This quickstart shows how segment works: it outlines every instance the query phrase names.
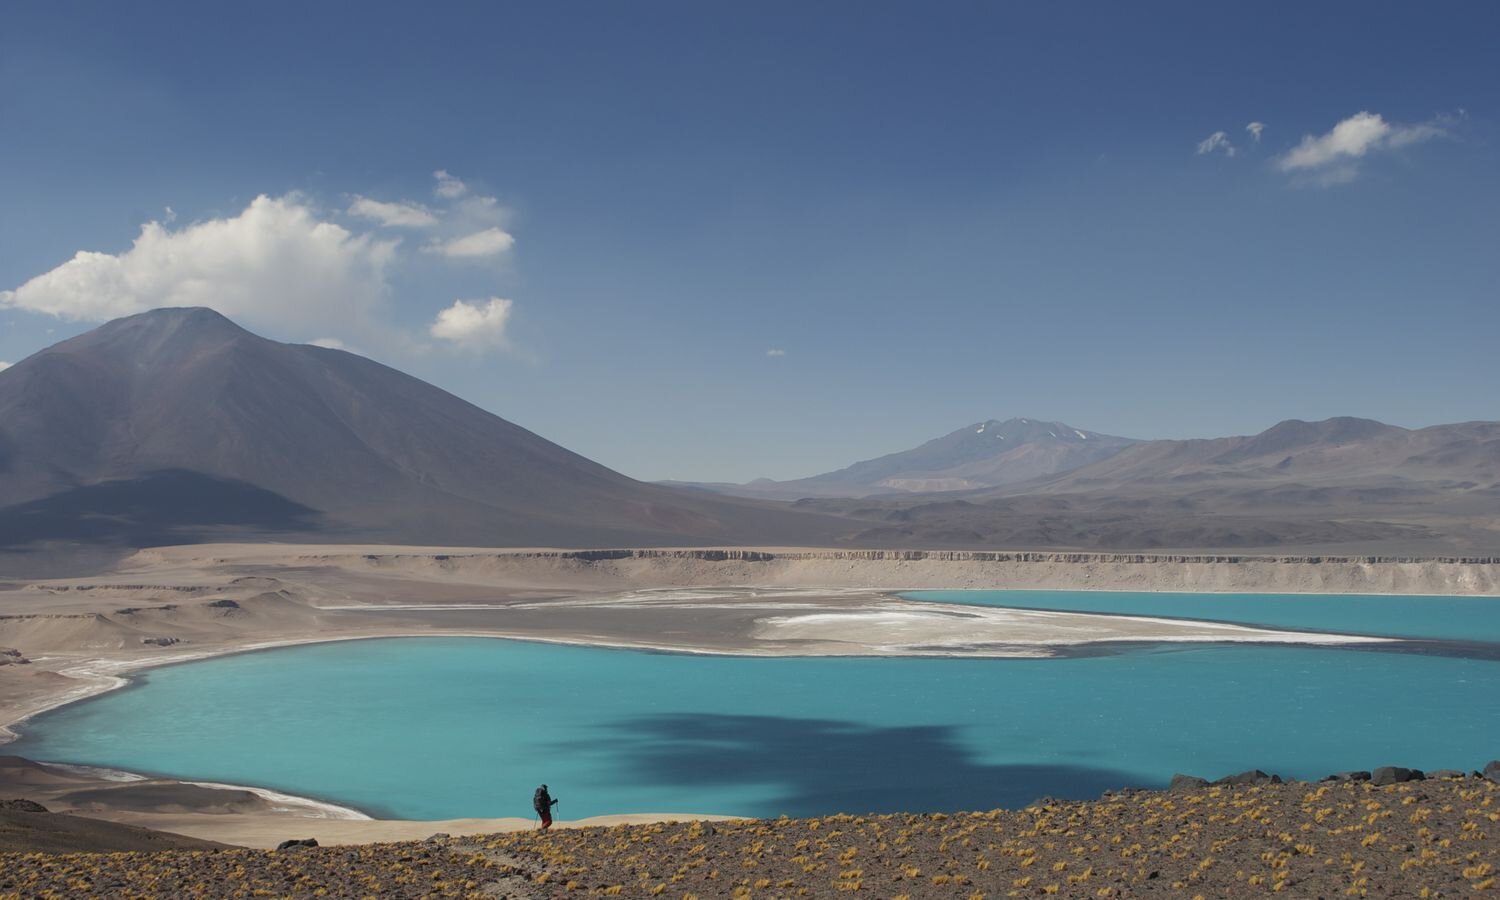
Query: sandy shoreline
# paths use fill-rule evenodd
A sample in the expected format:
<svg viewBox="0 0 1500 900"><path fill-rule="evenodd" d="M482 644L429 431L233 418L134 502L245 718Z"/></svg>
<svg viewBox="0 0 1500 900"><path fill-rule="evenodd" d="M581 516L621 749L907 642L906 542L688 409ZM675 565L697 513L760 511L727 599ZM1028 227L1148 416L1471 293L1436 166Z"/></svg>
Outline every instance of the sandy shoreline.
<svg viewBox="0 0 1500 900"><path fill-rule="evenodd" d="M1261 629L1216 622L936 604L897 598L895 591L940 588L1133 590L1142 572L1157 571L1154 588L1203 591L1206 580L1238 593L1257 578L1255 566L1282 572L1263 585L1278 594L1309 586L1306 571L1325 562L1183 561L1049 554L905 554L834 551L504 551L453 548L333 547L240 544L154 549L137 554L108 575L34 582L0 590L0 647L14 647L29 663L0 665L0 748L18 722L121 686L142 670L228 654L331 641L399 637L464 636L695 654L770 656L807 655L1045 656L1092 643L1188 641L1347 644L1380 641L1374 638ZM530 828L528 819L402 822L367 819L358 810L266 789L151 779L112 781L75 774L82 782L42 790L59 809L72 809L68 797L87 793L89 804L75 812L232 843L271 845L287 837L317 837L326 844ZM1500 564L1485 562L1363 562L1340 563L1348 585L1454 584L1452 593L1474 593L1500 585ZM654 817L590 820L590 824L663 820ZM1205 575L1240 565L1234 577ZM1321 585L1335 569L1318 569ZM13 793L27 784L0 782Z"/></svg>
<svg viewBox="0 0 1500 900"><path fill-rule="evenodd" d="M258 787L156 778L117 770L30 761L0 755L0 789L8 794L21 793L53 810L247 847L270 848L285 840L313 838L325 845L417 840L441 833L456 837L536 829L535 817L466 818L442 820L376 819L353 809ZM736 816L684 813L635 813L557 820L553 827L566 828L697 820L728 821ZM123 795L121 806L77 805L71 801L82 796L94 801L101 792L113 790ZM152 809L132 808L130 791L149 791L153 800L171 798Z"/></svg>

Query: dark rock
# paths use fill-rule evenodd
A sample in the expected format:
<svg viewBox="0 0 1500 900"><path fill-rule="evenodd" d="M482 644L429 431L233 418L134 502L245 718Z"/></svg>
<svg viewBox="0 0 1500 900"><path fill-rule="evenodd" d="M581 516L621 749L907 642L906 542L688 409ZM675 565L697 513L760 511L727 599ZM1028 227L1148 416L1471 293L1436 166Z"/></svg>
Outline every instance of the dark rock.
<svg viewBox="0 0 1500 900"><path fill-rule="evenodd" d="M0 665L23 665L31 662L20 651L13 648L6 648L0 647Z"/></svg>
<svg viewBox="0 0 1500 900"><path fill-rule="evenodd" d="M231 599L225 599L213 600L206 604L209 608L228 609L237 609L241 608L237 602Z"/></svg>
<svg viewBox="0 0 1500 900"><path fill-rule="evenodd" d="M1482 777L1495 782L1500 783L1500 760L1492 760L1484 766L1482 770L1476 774Z"/></svg>
<svg viewBox="0 0 1500 900"><path fill-rule="evenodd" d="M143 645L170 646L180 642L179 638L162 636L163 637L149 637L140 639Z"/></svg>
<svg viewBox="0 0 1500 900"><path fill-rule="evenodd" d="M436 833L425 839L427 843L435 843L444 842L450 839L450 835L447 833Z"/></svg>
<svg viewBox="0 0 1500 900"><path fill-rule="evenodd" d="M1272 783L1281 783L1280 777L1268 775L1261 770L1257 769L1221 778L1213 782L1214 785L1238 786L1267 784Z"/></svg>
<svg viewBox="0 0 1500 900"><path fill-rule="evenodd" d="M43 805L30 800L22 799L12 799L10 800L0 800L0 810L5 810L26 812L43 813L48 812L47 808Z"/></svg>
<svg viewBox="0 0 1500 900"><path fill-rule="evenodd" d="M284 841L277 845L276 850L283 850L319 847L318 840L309 838L310 839L291 839Z"/></svg>
<svg viewBox="0 0 1500 900"><path fill-rule="evenodd" d="M1371 784L1381 786L1423 780L1425 776L1423 771L1401 767L1387 767L1376 768L1371 777Z"/></svg>
<svg viewBox="0 0 1500 900"><path fill-rule="evenodd" d="M1172 777L1168 791L1172 793L1187 793L1206 788L1209 783L1206 779L1195 776L1178 773Z"/></svg>
<svg viewBox="0 0 1500 900"><path fill-rule="evenodd" d="M1426 773L1426 779L1460 779L1466 777L1465 773L1458 770L1444 769Z"/></svg>
<svg viewBox="0 0 1500 900"><path fill-rule="evenodd" d="M1367 771L1347 771L1330 775L1321 780L1324 782L1364 782L1371 780L1371 773Z"/></svg>

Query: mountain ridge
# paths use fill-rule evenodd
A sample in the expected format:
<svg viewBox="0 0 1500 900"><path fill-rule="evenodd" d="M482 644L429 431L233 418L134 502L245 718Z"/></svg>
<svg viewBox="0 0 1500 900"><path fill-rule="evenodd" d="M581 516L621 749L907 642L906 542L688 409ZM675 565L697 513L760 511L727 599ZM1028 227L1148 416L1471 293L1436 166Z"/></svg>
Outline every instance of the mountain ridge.
<svg viewBox="0 0 1500 900"><path fill-rule="evenodd" d="M1003 420L992 419L976 422L909 449L859 461L841 469L805 478L783 481L760 479L744 484L666 482L738 496L796 500L805 497L874 496L978 489L1016 483L1065 471L1102 459L1136 442L1132 439L1078 429L1061 422L1019 417Z"/></svg>
<svg viewBox="0 0 1500 900"><path fill-rule="evenodd" d="M1500 423L1479 421L1410 429L1353 417L1283 421L1253 436L1140 442L1039 419L982 420L912 448L802 480L756 483L760 493L748 498L634 481L416 378L355 354L260 338L208 309L167 309L120 319L45 349L0 372L0 557L31 552L38 543L63 547L60 565L74 565L84 548L271 539L293 542L563 548L696 546L1304 553L1338 555L1492 555L1500 551Z"/></svg>
<svg viewBox="0 0 1500 900"><path fill-rule="evenodd" d="M645 484L606 468L425 382L355 354L307 345L280 343L256 336L209 309L162 309L114 321L30 356L4 372L0 393L0 504L45 519L47 497L62 507L76 506L77 492L185 472L197 479L191 492L220 491L239 497L249 485L305 510L299 522L226 522L226 528L415 542L508 543L573 546L619 543L742 543L786 535L805 540L831 541L837 526L794 511ZM121 488L124 507L102 509L92 520L127 517L146 499ZM224 530L192 516L186 537L203 538ZM154 509L151 513L163 528L172 517ZM132 523L121 522L122 539Z"/></svg>

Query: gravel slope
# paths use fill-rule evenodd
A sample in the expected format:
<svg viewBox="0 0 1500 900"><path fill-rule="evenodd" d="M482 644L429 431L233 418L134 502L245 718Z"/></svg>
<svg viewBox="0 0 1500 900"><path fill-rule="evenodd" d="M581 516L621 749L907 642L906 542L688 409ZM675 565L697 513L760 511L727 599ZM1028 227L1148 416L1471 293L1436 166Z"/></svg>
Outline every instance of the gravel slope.
<svg viewBox="0 0 1500 900"><path fill-rule="evenodd" d="M1500 785L1476 777L1375 787L1356 783L1210 787L1187 793L1129 792L1090 802L1041 802L1024 810L942 815L905 815L623 826L332 848L57 856L0 853L0 896L154 896L733 897L862 896L922 898L1036 896L1096 897L1365 896L1460 897L1495 889L1500 861Z"/></svg>

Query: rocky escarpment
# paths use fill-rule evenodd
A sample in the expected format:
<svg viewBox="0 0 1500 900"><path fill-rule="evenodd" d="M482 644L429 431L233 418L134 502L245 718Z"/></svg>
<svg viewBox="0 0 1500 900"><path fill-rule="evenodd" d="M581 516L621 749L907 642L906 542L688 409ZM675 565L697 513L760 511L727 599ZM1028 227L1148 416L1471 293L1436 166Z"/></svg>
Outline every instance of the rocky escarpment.
<svg viewBox="0 0 1500 900"><path fill-rule="evenodd" d="M680 559L716 562L730 561L769 562L779 560L938 561L963 562L1104 563L1154 564L1165 563L1276 563L1317 565L1442 563L1455 565L1500 566L1500 557L1314 556L1224 555L1011 551L918 550L831 550L672 549L486 550L445 553L404 553L397 547L387 552L361 554L363 558L372 561L408 556L443 561L488 556L524 559L559 559L592 562L635 559Z"/></svg>
<svg viewBox="0 0 1500 900"><path fill-rule="evenodd" d="M1273 556L1003 551L729 549L468 550L447 552L416 548L354 548L320 547L282 557L282 564L330 566L430 578L481 579L505 578L561 587L638 587L747 586L851 587L883 590L924 589L1138 590L1142 591L1500 595L1500 557ZM213 564L244 562L245 558L211 558Z"/></svg>

